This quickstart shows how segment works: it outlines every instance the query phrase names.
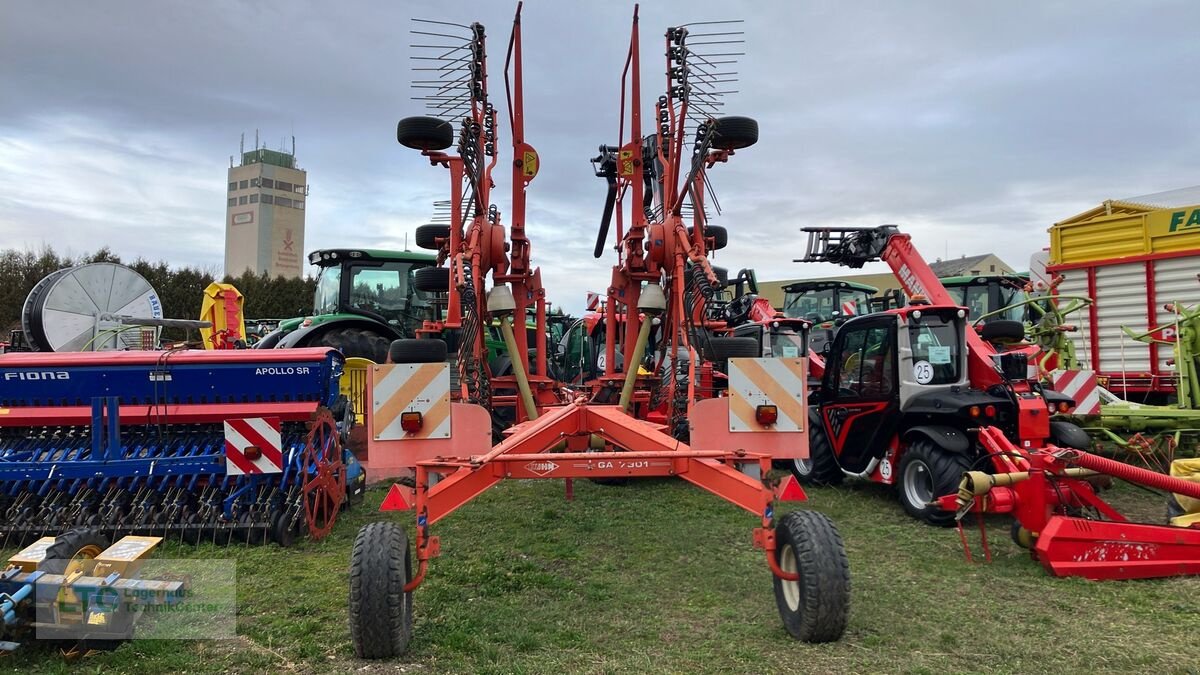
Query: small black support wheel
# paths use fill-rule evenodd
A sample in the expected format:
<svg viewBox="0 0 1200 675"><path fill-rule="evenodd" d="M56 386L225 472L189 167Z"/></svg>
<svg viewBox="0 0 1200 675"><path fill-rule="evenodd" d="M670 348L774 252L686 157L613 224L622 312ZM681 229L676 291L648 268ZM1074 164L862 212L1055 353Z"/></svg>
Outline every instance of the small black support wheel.
<svg viewBox="0 0 1200 675"><path fill-rule="evenodd" d="M822 486L837 485L841 483L845 475L838 464L822 422L818 408L812 407L808 413L809 435L809 457L805 459L794 459L788 464L791 472L801 484Z"/></svg>
<svg viewBox="0 0 1200 675"><path fill-rule="evenodd" d="M929 503L943 496L956 493L964 472L970 470L971 462L965 455L947 451L937 447L928 439L918 439L910 445L899 462L897 490L900 501L904 509L910 516L935 526L952 526L955 522L955 513L945 511Z"/></svg>
<svg viewBox="0 0 1200 675"><path fill-rule="evenodd" d="M1053 444L1061 447L1089 451L1091 447L1091 439L1087 432L1072 422L1053 419L1050 423L1050 439Z"/></svg>
<svg viewBox="0 0 1200 675"><path fill-rule="evenodd" d="M774 592L779 612L788 633L796 639L811 643L831 642L841 638L846 628L849 615L851 583L849 565L843 542L833 522L825 514L803 510L787 513L775 527L776 559L783 572L799 574L798 581L787 581L774 576Z"/></svg>
<svg viewBox="0 0 1200 675"><path fill-rule="evenodd" d="M438 240L447 240L450 236L450 229L449 225L429 224L417 226L415 233L415 242L418 247L429 250L438 250L440 247Z"/></svg>
<svg viewBox="0 0 1200 675"><path fill-rule="evenodd" d="M391 363L401 364L430 363L441 363L447 360L447 347L445 342L439 339L402 339L393 341L389 348L388 357Z"/></svg>
<svg viewBox="0 0 1200 675"><path fill-rule="evenodd" d="M281 548L289 548L295 544L298 528L293 526L292 519L292 515L289 511L285 510L277 513L272 517L270 531L271 537Z"/></svg>
<svg viewBox="0 0 1200 675"><path fill-rule="evenodd" d="M715 251L725 248L728 244L728 233L726 227L714 225L709 225L704 227L704 237L714 239L713 244L708 250ZM689 239L693 234L694 227L689 227L688 231Z"/></svg>
<svg viewBox="0 0 1200 675"><path fill-rule="evenodd" d="M400 120L397 127L397 139L400 144L413 149L424 151L438 151L446 149L453 145L455 137L454 127L447 121L432 117L417 116L404 118Z"/></svg>
<svg viewBox="0 0 1200 675"><path fill-rule="evenodd" d="M985 342L1004 344L1021 342L1025 337L1025 327L1022 322L1011 320L994 320L984 324L981 330L981 337Z"/></svg>
<svg viewBox="0 0 1200 675"><path fill-rule="evenodd" d="M757 339L745 337L710 337L707 342L706 349L706 358L711 361L721 362L730 358L747 357L756 358L762 355L761 347Z"/></svg>
<svg viewBox="0 0 1200 675"><path fill-rule="evenodd" d="M412 594L403 590L412 577L411 560L406 533L399 524L388 522L369 523L359 530L353 548L350 565L349 608L350 631L356 655L365 659L382 659L404 654L412 635Z"/></svg>
<svg viewBox="0 0 1200 675"><path fill-rule="evenodd" d="M714 127L712 135L712 147L724 150L733 150L745 148L757 143L759 136L759 125L753 118L742 116L727 116L715 119L712 123Z"/></svg>
<svg viewBox="0 0 1200 675"><path fill-rule="evenodd" d="M38 567L39 571L44 571L51 574L67 574L81 569L87 576L94 565L91 561L111 545L111 540L96 528L79 528L69 530L58 536L45 552L45 557Z"/></svg>
<svg viewBox="0 0 1200 675"><path fill-rule="evenodd" d="M448 291L450 284L450 269L447 267L426 267L415 270L413 281L414 286L418 291L439 293Z"/></svg>
<svg viewBox="0 0 1200 675"><path fill-rule="evenodd" d="M387 354L389 339L378 332L369 329L348 327L346 328L334 328L319 336L312 344L316 346L326 346L335 348L341 351L347 358L358 357L366 358L378 364L384 362Z"/></svg>

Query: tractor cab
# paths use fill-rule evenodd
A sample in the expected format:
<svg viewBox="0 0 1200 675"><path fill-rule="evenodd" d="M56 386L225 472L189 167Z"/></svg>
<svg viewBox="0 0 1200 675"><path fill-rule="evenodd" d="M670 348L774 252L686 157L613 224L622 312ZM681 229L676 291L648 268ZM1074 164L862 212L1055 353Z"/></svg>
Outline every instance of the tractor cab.
<svg viewBox="0 0 1200 675"><path fill-rule="evenodd" d="M1028 323L1040 317L1025 301L1025 287L1029 280L1027 274L1019 274L947 277L940 280L942 284L953 299L959 304L967 308L971 319L984 324L1004 320Z"/></svg>
<svg viewBox="0 0 1200 675"><path fill-rule="evenodd" d="M784 298L783 315L789 318L801 318L812 322L809 345L814 352L821 352L833 336L835 329L850 318L863 315L871 312L871 299L879 290L869 285L839 280L799 281L784 287Z"/></svg>

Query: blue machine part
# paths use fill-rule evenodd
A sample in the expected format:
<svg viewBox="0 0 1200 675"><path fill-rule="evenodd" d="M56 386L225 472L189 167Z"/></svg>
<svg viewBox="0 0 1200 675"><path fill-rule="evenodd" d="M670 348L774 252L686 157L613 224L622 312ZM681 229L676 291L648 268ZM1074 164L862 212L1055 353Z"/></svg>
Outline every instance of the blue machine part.
<svg viewBox="0 0 1200 675"><path fill-rule="evenodd" d="M332 464L332 450L312 452L310 438L322 426L321 438L341 437L354 418L338 387L345 360L336 350L314 348L276 351L140 352L86 354L21 354L0 356L0 533L21 540L87 525L115 534L140 533L222 543L235 535L254 544L271 538L286 544L306 530L305 500L314 496L302 489L323 464ZM277 473L227 474L224 421L268 416L280 420L282 471ZM363 469L348 449L340 450L347 493L357 496L365 483ZM306 447L310 469L304 471Z"/></svg>

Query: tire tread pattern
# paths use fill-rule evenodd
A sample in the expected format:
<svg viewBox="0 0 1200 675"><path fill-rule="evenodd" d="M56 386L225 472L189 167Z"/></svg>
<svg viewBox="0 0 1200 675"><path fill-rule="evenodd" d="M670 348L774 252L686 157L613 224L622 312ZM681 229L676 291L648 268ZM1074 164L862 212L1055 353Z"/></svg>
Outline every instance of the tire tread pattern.
<svg viewBox="0 0 1200 675"><path fill-rule="evenodd" d="M786 513L777 527L777 557L782 554L784 544L790 544L795 555L799 574L800 601L798 610L794 612L788 607L782 591L782 580L774 578L776 600L786 629L794 637L805 642L816 643L836 641L844 634L849 618L851 588L850 567L841 536L831 519L823 513L802 510Z"/></svg>
<svg viewBox="0 0 1200 675"><path fill-rule="evenodd" d="M350 566L349 605L350 632L356 655L360 658L373 659L389 658L405 653L412 634L412 595L402 590L411 577L411 563L406 532L398 524L389 522L375 522L362 527L357 534L353 547Z"/></svg>

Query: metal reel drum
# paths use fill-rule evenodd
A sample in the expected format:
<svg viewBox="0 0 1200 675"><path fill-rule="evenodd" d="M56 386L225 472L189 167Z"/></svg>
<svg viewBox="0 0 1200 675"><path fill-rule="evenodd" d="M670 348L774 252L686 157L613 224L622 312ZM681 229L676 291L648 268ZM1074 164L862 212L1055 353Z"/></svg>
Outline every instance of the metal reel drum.
<svg viewBox="0 0 1200 675"><path fill-rule="evenodd" d="M39 282L27 297L22 310L22 327L31 344L39 351L98 351L140 347L143 328L127 325L108 319L102 319L102 315L163 319L162 304L155 290L145 278L130 268L112 263L92 263L55 271Z"/></svg>

